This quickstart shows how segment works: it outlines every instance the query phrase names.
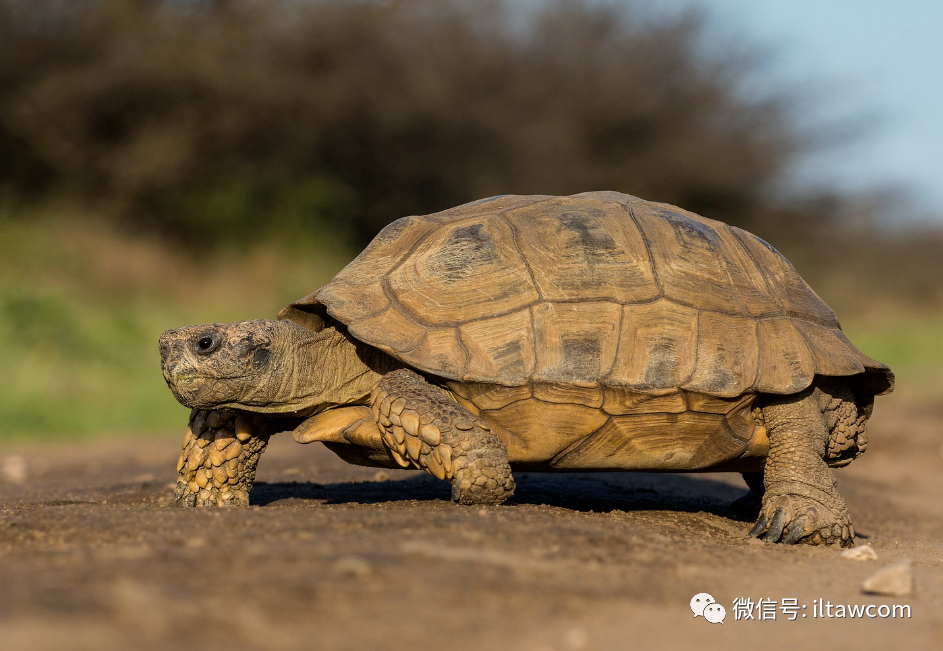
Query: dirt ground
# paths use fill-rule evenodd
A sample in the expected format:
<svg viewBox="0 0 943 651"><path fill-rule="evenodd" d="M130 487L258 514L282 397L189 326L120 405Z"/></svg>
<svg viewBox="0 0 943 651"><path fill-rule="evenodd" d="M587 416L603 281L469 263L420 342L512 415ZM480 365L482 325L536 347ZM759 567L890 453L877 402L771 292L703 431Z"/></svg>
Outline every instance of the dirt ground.
<svg viewBox="0 0 943 651"><path fill-rule="evenodd" d="M835 548L769 545L744 538L752 523L737 518L728 505L745 490L739 475L567 474L519 473L517 494L504 506L481 508L450 505L448 484L417 472L381 472L347 465L318 444L300 447L287 435L276 436L261 462L251 508L191 510L172 506L174 468L183 434L147 438L0 447L0 650L205 648L250 649L517 649L528 650L732 648L755 643L767 649L887 648L943 649L943 408L907 407L890 398L878 400L868 453L836 474L860 538L877 552L877 561L849 561ZM911 558L917 587L911 596L891 597L862 594L861 582L880 567ZM811 617L817 598L833 604L909 604L912 617L848 619ZM735 619L734 599L776 600L776 620ZM693 595L707 591L727 610L722 626L693 616L689 603ZM780 609L784 599L796 599L800 609L793 621Z"/></svg>

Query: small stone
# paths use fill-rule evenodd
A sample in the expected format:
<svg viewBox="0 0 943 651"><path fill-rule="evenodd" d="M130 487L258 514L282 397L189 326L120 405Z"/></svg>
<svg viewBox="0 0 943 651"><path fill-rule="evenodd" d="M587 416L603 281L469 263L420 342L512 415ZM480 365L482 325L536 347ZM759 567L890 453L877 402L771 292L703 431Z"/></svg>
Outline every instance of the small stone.
<svg viewBox="0 0 943 651"><path fill-rule="evenodd" d="M877 560L877 555L871 546L866 544L864 545L860 545L853 548L847 549L841 552L841 557L853 560L860 561Z"/></svg>
<svg viewBox="0 0 943 651"><path fill-rule="evenodd" d="M862 589L864 593L894 596L904 596L912 594L914 590L914 580L912 568L912 563L908 558L902 561L885 567L870 576L863 582Z"/></svg>
<svg viewBox="0 0 943 651"><path fill-rule="evenodd" d="M589 640L586 630L581 628L571 628L563 635L563 641L565 648L576 651L587 648Z"/></svg>
<svg viewBox="0 0 943 651"><path fill-rule="evenodd" d="M334 570L338 575L360 578L364 578L372 573L372 569L369 563L365 560L359 557L351 556L343 556L334 563Z"/></svg>
<svg viewBox="0 0 943 651"><path fill-rule="evenodd" d="M388 472L384 470L378 470L374 475L374 481L380 482L384 482L390 480L390 476Z"/></svg>
<svg viewBox="0 0 943 651"><path fill-rule="evenodd" d="M5 482L20 484L26 481L28 474L27 462L24 458L17 455L12 455L3 459L2 466L0 466L0 474Z"/></svg>

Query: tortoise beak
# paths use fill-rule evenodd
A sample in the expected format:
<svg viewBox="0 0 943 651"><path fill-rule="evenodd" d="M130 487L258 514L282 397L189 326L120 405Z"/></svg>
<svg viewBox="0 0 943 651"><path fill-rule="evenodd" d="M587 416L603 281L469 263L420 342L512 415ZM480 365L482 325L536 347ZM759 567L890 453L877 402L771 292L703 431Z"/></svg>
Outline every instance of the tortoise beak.
<svg viewBox="0 0 943 651"><path fill-rule="evenodd" d="M182 347L183 342L179 338L175 336L177 330L169 330L162 334L159 340L159 348L161 359L161 369L165 380L168 384L172 384L172 379L176 374L180 363L184 357Z"/></svg>

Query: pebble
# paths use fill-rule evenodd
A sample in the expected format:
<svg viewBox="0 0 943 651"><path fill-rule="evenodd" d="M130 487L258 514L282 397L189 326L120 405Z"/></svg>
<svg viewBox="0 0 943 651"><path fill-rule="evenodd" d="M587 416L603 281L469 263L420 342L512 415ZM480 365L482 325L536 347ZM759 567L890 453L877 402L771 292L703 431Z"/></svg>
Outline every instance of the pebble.
<svg viewBox="0 0 943 651"><path fill-rule="evenodd" d="M841 557L858 561L862 561L877 560L877 554L870 545L860 545L853 548L845 550L841 552Z"/></svg>
<svg viewBox="0 0 943 651"><path fill-rule="evenodd" d="M904 596L912 594L914 590L914 581L912 563L908 558L902 561L885 567L870 576L863 582L862 589L864 593L894 596Z"/></svg>
<svg viewBox="0 0 943 651"><path fill-rule="evenodd" d="M0 465L0 473L4 481L17 484L26 482L28 473L27 464L24 458L16 455L11 455L3 459L2 465Z"/></svg>
<svg viewBox="0 0 943 651"><path fill-rule="evenodd" d="M350 576L360 578L365 577L372 573L372 569L369 563L365 560L359 557L353 556L345 556L338 559L334 564L334 571L338 574L344 576Z"/></svg>

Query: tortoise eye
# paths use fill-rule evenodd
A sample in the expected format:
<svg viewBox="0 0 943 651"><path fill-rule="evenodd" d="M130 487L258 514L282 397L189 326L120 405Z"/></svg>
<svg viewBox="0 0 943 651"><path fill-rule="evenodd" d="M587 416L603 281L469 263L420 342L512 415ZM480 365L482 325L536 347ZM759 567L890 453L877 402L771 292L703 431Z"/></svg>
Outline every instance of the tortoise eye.
<svg viewBox="0 0 943 651"><path fill-rule="evenodd" d="M197 339L196 344L196 352L206 354L212 352L218 347L219 339L217 336L210 334L204 334Z"/></svg>

